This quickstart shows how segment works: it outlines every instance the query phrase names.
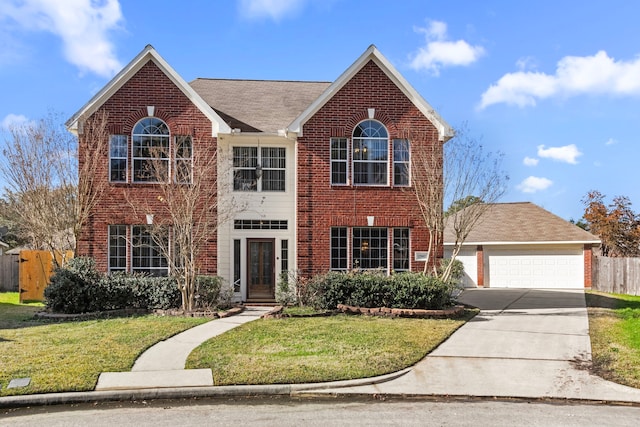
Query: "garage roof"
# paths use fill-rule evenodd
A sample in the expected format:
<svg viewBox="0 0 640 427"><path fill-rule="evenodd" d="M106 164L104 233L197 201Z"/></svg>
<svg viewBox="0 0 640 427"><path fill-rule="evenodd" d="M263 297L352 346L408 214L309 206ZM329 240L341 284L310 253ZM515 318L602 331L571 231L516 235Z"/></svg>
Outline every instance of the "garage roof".
<svg viewBox="0 0 640 427"><path fill-rule="evenodd" d="M493 244L552 243L566 243L599 244L600 240L596 236L536 205L530 202L519 202L517 203L500 203L490 204L487 210L474 227L465 241L464 245ZM445 228L444 239L445 245L455 243L455 236L449 223Z"/></svg>

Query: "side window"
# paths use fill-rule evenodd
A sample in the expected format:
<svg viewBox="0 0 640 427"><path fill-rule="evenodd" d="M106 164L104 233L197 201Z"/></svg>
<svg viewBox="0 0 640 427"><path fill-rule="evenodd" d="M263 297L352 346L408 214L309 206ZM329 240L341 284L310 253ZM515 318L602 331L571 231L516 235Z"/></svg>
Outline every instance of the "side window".
<svg viewBox="0 0 640 427"><path fill-rule="evenodd" d="M286 149L277 147L263 147L261 153L262 185L262 191L285 191L286 159Z"/></svg>
<svg viewBox="0 0 640 427"><path fill-rule="evenodd" d="M109 272L126 271L127 243L126 235L127 231L127 226L123 225L109 225L108 231L109 235L108 249L109 251Z"/></svg>
<svg viewBox="0 0 640 427"><path fill-rule="evenodd" d="M352 146L353 176L353 181L354 185L388 185L388 160L389 142L387 130L381 123L374 120L367 120L357 125L353 132Z"/></svg>
<svg viewBox="0 0 640 427"><path fill-rule="evenodd" d="M174 177L175 183L188 184L192 182L193 158L193 153L192 140L190 136L176 136L175 141L175 156Z"/></svg>
<svg viewBox="0 0 640 427"><path fill-rule="evenodd" d="M330 259L331 265L331 270L347 270L348 266L347 239L347 227L331 227Z"/></svg>
<svg viewBox="0 0 640 427"><path fill-rule="evenodd" d="M409 228L393 228L393 271L406 271L410 269L409 258Z"/></svg>
<svg viewBox="0 0 640 427"><path fill-rule="evenodd" d="M393 174L394 186L410 186L410 144L408 139L393 139Z"/></svg>
<svg viewBox="0 0 640 427"><path fill-rule="evenodd" d="M258 147L233 147L233 189L236 191L258 191L258 179L256 175L256 168L258 165Z"/></svg>
<svg viewBox="0 0 640 427"><path fill-rule="evenodd" d="M166 181L168 177L169 159L169 129L165 122L155 117L148 117L141 120L134 126L132 137L133 182L162 182Z"/></svg>
<svg viewBox="0 0 640 427"><path fill-rule="evenodd" d="M331 185L346 185L348 181L348 153L347 148L348 142L347 138L331 138L330 142L331 158Z"/></svg>
<svg viewBox="0 0 640 427"><path fill-rule="evenodd" d="M127 139L127 135L110 135L109 146L109 154L110 158L109 169L109 180L112 182L127 182L127 156L128 152Z"/></svg>

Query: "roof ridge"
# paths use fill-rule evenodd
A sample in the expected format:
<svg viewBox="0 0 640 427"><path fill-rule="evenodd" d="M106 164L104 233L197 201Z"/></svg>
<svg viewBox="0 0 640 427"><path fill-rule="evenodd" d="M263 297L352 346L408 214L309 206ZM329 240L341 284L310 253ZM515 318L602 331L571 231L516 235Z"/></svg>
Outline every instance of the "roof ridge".
<svg viewBox="0 0 640 427"><path fill-rule="evenodd" d="M226 81L249 82L271 82L294 83L322 83L329 84L333 82L329 81L309 80L297 80L275 79L254 79L232 78L220 78L202 77L198 77L188 83L191 83L197 80L205 80Z"/></svg>

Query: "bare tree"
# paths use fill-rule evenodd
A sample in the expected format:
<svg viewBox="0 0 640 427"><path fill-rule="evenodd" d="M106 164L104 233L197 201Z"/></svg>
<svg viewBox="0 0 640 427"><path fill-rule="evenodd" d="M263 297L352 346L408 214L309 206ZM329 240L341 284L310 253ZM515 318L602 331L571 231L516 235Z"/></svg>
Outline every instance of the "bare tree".
<svg viewBox="0 0 640 427"><path fill-rule="evenodd" d="M427 258L431 261L425 265L425 274L429 265L433 266L433 272L437 275L436 250L442 241L445 224L454 231L455 239L451 260L455 259L471 230L486 211L490 204L496 201L505 193L508 177L501 168L502 154L498 153L485 152L479 141L469 135L466 125L456 131L456 136L445 144L443 152L436 149L412 149L411 158L411 183L424 223L430 231L430 238ZM423 142L429 135L409 132L409 140L412 146L424 147ZM446 202L456 203L456 213L445 217L443 207ZM447 281L451 274L452 262L440 274L441 279ZM441 166L444 173L439 173Z"/></svg>
<svg viewBox="0 0 640 427"><path fill-rule="evenodd" d="M5 179L6 187L4 197L11 214L19 223L20 232L30 243L33 248L54 251L75 250L77 238L97 197L103 188L91 173L79 174L79 170L94 171L99 156L78 159L78 139L64 128L58 115L51 113L45 119L16 126L10 129L3 148L4 160L0 165L0 171ZM99 116L84 122L84 144L92 144L94 152L104 150L106 146L106 117Z"/></svg>
<svg viewBox="0 0 640 427"><path fill-rule="evenodd" d="M218 158L217 148L212 144L194 142L191 137L178 137L173 149L163 148L154 149L151 156L154 160L148 160L146 171L149 181L154 183L154 193L156 200L143 201L129 197L128 203L138 215L150 215L147 229L157 247L167 262L170 274L176 279L181 296L182 310L189 313L195 308L196 280L201 270L205 250L208 244L215 243L215 236L219 225L227 221L238 208L233 202L222 205L218 194L229 190L226 186L226 181L219 183Z"/></svg>

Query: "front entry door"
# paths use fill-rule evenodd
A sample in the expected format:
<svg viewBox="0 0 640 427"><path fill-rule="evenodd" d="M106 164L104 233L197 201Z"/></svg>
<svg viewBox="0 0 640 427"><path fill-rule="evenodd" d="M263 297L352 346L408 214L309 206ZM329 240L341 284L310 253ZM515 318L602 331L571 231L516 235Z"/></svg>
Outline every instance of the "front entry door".
<svg viewBox="0 0 640 427"><path fill-rule="evenodd" d="M275 300L275 244L274 239L248 239L247 243L248 257L247 255L248 299L259 300Z"/></svg>

